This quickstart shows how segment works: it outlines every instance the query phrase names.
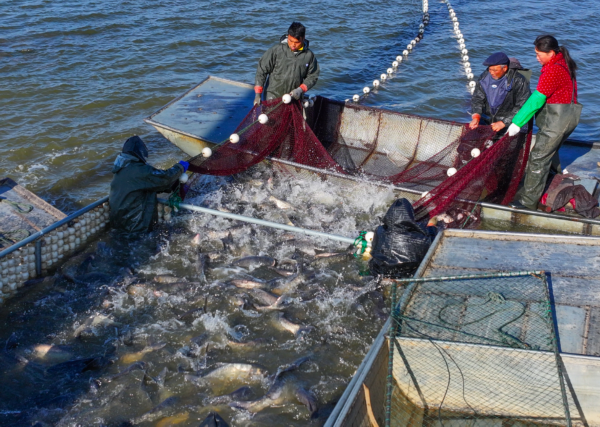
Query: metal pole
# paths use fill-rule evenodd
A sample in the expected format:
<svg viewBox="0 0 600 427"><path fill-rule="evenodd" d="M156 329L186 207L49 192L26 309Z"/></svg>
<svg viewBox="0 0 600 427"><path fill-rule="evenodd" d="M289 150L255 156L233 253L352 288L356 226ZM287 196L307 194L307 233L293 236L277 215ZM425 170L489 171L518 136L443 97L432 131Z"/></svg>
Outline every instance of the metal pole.
<svg viewBox="0 0 600 427"><path fill-rule="evenodd" d="M192 211L205 213L213 215L269 227L306 235L339 241L350 244L354 243L355 239L333 234L325 233L282 224L255 218L246 216L229 213L184 203L179 203L177 208L186 209ZM169 204L167 200L158 198L158 202L165 204Z"/></svg>

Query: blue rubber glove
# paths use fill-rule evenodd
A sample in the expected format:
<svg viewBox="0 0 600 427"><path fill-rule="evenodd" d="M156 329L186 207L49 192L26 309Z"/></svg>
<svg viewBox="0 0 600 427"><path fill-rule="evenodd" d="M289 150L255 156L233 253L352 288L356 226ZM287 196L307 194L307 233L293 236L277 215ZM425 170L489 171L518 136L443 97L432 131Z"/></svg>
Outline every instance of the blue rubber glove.
<svg viewBox="0 0 600 427"><path fill-rule="evenodd" d="M183 161L179 161L178 163L183 166L184 170L184 172L188 172L187 171L189 167L189 162Z"/></svg>

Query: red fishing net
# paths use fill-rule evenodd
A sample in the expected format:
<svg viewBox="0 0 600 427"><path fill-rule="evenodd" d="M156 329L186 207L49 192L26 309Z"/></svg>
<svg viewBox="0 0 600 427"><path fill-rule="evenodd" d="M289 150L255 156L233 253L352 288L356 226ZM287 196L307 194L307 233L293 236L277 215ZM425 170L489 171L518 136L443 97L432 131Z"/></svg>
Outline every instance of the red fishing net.
<svg viewBox="0 0 600 427"><path fill-rule="evenodd" d="M291 173L314 174L321 177L329 175L349 177L362 182L385 183L396 187L401 194L412 198L418 220L424 220L442 213L450 215L455 221L446 221L452 226L473 226L478 216L474 202L483 200L504 205L512 200L525 169L531 138L531 132L513 137L505 136L499 139L489 125L470 130L467 125L348 104L317 97L313 108L303 109L299 103L283 104L280 99L266 102L254 107L238 127L239 143L227 141L216 147L209 159L198 155L190 160L190 172L224 176L240 173L268 158L274 164L284 164ZM264 113L269 121L262 125L257 118Z"/></svg>

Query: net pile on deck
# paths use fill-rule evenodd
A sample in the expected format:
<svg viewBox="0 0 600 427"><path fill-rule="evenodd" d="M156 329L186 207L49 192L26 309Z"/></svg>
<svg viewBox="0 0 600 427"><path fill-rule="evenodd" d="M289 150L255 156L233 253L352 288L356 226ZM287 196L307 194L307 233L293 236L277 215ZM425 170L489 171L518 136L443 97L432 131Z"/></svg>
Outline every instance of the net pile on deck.
<svg viewBox="0 0 600 427"><path fill-rule="evenodd" d="M330 173L358 177L362 180L387 184L420 192L424 195L414 204L417 219L424 220L436 215L449 212L467 220L456 222L455 226L465 226L471 216L476 219L474 202L484 200L507 205L513 198L527 162L531 133L497 139L490 126L481 126L471 131L467 125L404 114L355 105L349 105L318 97L313 108L306 110L307 120L303 118L303 112L299 103L283 104L280 99L265 102L253 108L236 130L240 141L228 140L217 146L209 159L198 155L190 160L190 172L226 176L242 172L267 158ZM258 119L261 114L266 114L269 122L262 124Z"/></svg>

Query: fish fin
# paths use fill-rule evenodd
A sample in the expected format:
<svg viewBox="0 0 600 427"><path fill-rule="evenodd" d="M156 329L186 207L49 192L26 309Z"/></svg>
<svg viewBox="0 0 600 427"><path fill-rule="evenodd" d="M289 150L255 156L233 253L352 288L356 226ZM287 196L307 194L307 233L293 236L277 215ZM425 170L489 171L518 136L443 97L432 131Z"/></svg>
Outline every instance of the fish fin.
<svg viewBox="0 0 600 427"><path fill-rule="evenodd" d="M306 406L310 413L312 418L313 414L315 414L318 410L318 405L316 397L312 392L301 387L299 387L295 390L295 394L298 400L299 401Z"/></svg>

